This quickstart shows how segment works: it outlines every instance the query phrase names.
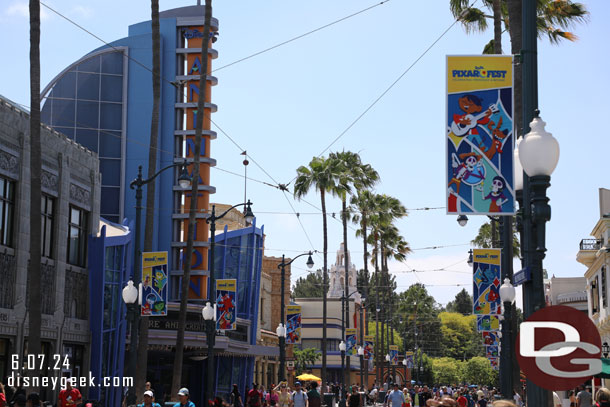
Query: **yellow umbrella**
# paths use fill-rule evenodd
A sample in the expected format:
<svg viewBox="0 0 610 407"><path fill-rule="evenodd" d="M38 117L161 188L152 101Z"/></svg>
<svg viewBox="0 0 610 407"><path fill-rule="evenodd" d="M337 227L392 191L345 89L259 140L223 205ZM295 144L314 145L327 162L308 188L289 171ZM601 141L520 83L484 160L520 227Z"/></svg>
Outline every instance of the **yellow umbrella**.
<svg viewBox="0 0 610 407"><path fill-rule="evenodd" d="M306 373L304 374L299 375L301 376L297 376L297 379L303 381L321 381L321 378L318 377L312 374Z"/></svg>

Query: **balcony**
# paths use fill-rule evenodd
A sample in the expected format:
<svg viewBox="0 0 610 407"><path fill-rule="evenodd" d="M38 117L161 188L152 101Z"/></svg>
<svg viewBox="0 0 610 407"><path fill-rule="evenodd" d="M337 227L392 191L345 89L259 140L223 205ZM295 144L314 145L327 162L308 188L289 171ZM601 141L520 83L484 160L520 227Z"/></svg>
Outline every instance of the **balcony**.
<svg viewBox="0 0 610 407"><path fill-rule="evenodd" d="M582 239L579 246L579 251L577 255L577 261L586 266L589 267L592 265L596 258L596 253L601 247L601 240L595 239Z"/></svg>

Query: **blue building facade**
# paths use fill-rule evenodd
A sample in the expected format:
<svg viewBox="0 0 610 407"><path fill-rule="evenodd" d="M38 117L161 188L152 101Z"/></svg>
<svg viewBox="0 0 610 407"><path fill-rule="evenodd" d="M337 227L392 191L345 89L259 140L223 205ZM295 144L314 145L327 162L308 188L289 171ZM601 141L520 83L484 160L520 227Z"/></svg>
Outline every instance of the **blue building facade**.
<svg viewBox="0 0 610 407"><path fill-rule="evenodd" d="M90 369L92 375L98 378L105 377L123 377L127 323L125 318L126 307L122 299L122 289L130 278L133 262L132 229L124 225L119 225L101 220L103 225L98 236L89 236L89 250L88 255L90 275L89 279L90 305L91 354ZM104 401L105 406L116 406L121 405L122 387L97 387L93 386L89 391L89 398Z"/></svg>

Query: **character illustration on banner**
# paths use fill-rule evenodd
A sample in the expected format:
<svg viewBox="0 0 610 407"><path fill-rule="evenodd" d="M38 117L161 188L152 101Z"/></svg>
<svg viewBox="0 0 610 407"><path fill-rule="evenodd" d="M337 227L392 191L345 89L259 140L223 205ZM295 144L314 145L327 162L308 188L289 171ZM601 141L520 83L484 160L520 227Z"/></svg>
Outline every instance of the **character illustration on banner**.
<svg viewBox="0 0 610 407"><path fill-rule="evenodd" d="M167 281L167 277L165 273L163 271L163 267L159 268L154 268L155 276L154 287L156 288L158 292L161 292L165 286Z"/></svg>
<svg viewBox="0 0 610 407"><path fill-rule="evenodd" d="M288 339L287 343L298 343L300 339L300 333L301 313L295 314L290 317L287 322L286 330L286 334Z"/></svg>
<svg viewBox="0 0 610 407"><path fill-rule="evenodd" d="M489 212L502 212L502 205L508 201L508 199L504 193L506 183L504 179L500 176L495 176L492 181L492 189L486 196L483 188L484 182L474 188L481 192L483 201L490 200Z"/></svg>
<svg viewBox="0 0 610 407"><path fill-rule="evenodd" d="M354 335L348 335L346 338L347 343L346 344L346 349L348 349L348 354L351 355L355 355L357 354L356 343L356 336Z"/></svg>
<svg viewBox="0 0 610 407"><path fill-rule="evenodd" d="M364 352L364 358L368 360L369 359L372 357L373 353L373 345L371 342L367 342L365 343Z"/></svg>
<svg viewBox="0 0 610 407"><path fill-rule="evenodd" d="M491 345L497 346L498 344L498 339L496 333L489 331L485 331L481 333L484 339L484 345L487 346L493 346Z"/></svg>
<svg viewBox="0 0 610 407"><path fill-rule="evenodd" d="M481 99L477 95L471 94L466 94L458 99L459 106L464 114L454 114L451 126L451 130L455 136L461 137L466 136L476 145L483 146L483 141L479 135L478 126L487 124L492 113L497 112L496 105L490 105L488 109L482 112L483 108Z"/></svg>
<svg viewBox="0 0 610 407"><path fill-rule="evenodd" d="M141 315L152 315L155 308L155 304L161 300L156 293L149 288L149 292L147 293L143 291L143 295L145 299L144 303L142 304Z"/></svg>
<svg viewBox="0 0 610 407"><path fill-rule="evenodd" d="M482 156L472 152L468 153L459 154L459 161L455 153L452 154L452 160L453 176L448 185L450 188L454 183L456 186L456 193L459 193L461 182L463 182L469 185L476 185L482 182L485 178L485 169L481 162Z"/></svg>
<svg viewBox="0 0 610 407"><path fill-rule="evenodd" d="M234 313L235 305L233 299L228 292L220 295L217 302L218 304L218 308L221 312L220 318L218 322L218 325L221 330L229 330L233 328L232 324L233 324Z"/></svg>
<svg viewBox="0 0 610 407"><path fill-rule="evenodd" d="M487 126L492 135L493 140L491 146L485 150L485 155L491 162L497 153L502 154L504 142L507 137L509 133L509 129L505 128L501 129L503 121L503 117L500 116L497 126L494 129L495 122L490 120Z"/></svg>

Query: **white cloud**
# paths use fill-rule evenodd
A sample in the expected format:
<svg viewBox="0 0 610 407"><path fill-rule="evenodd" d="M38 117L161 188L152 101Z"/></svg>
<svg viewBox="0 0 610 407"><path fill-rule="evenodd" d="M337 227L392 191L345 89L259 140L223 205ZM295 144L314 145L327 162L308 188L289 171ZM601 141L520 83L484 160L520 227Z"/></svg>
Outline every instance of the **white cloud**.
<svg viewBox="0 0 610 407"><path fill-rule="evenodd" d="M77 5L70 10L70 14L75 16L80 17L87 19L91 17L93 14L93 9L81 5Z"/></svg>
<svg viewBox="0 0 610 407"><path fill-rule="evenodd" d="M10 17L24 17L29 19L29 6L28 2L23 1L19 1L11 4L6 10L4 14ZM42 21L46 20L50 18L48 11L41 4L40 11L40 15Z"/></svg>

